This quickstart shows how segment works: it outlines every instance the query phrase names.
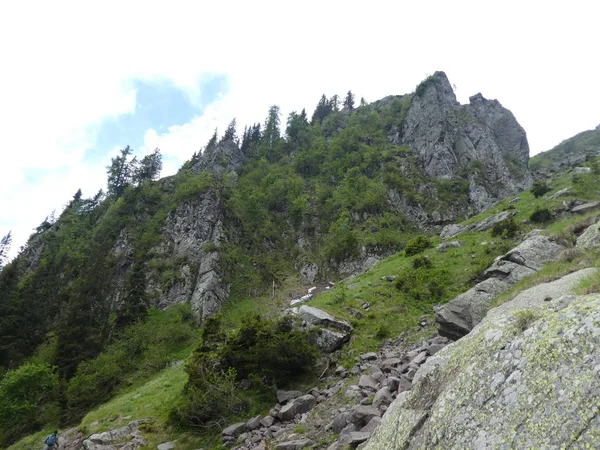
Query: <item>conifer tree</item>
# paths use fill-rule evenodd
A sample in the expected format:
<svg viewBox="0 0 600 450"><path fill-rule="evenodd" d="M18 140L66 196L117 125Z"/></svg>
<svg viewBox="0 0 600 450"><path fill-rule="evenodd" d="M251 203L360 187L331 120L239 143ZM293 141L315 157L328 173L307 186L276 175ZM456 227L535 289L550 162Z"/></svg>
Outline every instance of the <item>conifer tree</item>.
<svg viewBox="0 0 600 450"><path fill-rule="evenodd" d="M218 136L218 130L216 127L214 133L208 142L205 148L205 150L207 150L213 147L217 144Z"/></svg>
<svg viewBox="0 0 600 450"><path fill-rule="evenodd" d="M132 154L133 150L128 146L126 146L117 157L111 159L111 165L107 167L108 180L107 181L109 195L113 195L119 198L124 192L126 187L132 182L133 174L133 167L135 163L135 157L132 161L128 161L128 157Z"/></svg>
<svg viewBox="0 0 600 450"><path fill-rule="evenodd" d="M0 241L0 271L2 268L4 263L8 257L8 255L12 241L12 235L10 230Z"/></svg>
<svg viewBox="0 0 600 450"><path fill-rule="evenodd" d="M353 110L354 108L354 94L349 90L345 98L343 105L343 107L349 110Z"/></svg>
<svg viewBox="0 0 600 450"><path fill-rule="evenodd" d="M158 178L162 169L162 156L159 149L157 147L153 153L146 155L134 169L134 181L139 184L140 183L147 180L151 181Z"/></svg>
<svg viewBox="0 0 600 450"><path fill-rule="evenodd" d="M226 140L231 140L236 143L238 139L236 129L236 119L234 118L230 123L227 128L221 140L221 142L228 141Z"/></svg>

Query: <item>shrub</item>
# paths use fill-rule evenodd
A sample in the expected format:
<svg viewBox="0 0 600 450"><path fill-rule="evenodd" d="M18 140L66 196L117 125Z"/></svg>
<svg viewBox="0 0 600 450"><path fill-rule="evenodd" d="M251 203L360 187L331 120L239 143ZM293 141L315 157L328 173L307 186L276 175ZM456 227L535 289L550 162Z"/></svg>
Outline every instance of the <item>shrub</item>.
<svg viewBox="0 0 600 450"><path fill-rule="evenodd" d="M548 208L544 208L540 209L537 209L531 214L529 220L535 223L542 223L550 221L552 218L552 214L549 210Z"/></svg>
<svg viewBox="0 0 600 450"><path fill-rule="evenodd" d="M524 310L519 310L514 313L516 320L516 326L520 331L524 331L531 326L531 325L537 318L537 317L534 311L530 309Z"/></svg>
<svg viewBox="0 0 600 450"><path fill-rule="evenodd" d="M0 382L0 444L4 449L13 441L43 425L50 421L55 421L58 407L56 403L56 389L58 385L58 377L51 367L45 364L26 363L18 368L7 372ZM49 414L52 410L55 414Z"/></svg>
<svg viewBox="0 0 600 450"><path fill-rule="evenodd" d="M208 254L209 253L217 252L218 250L218 246L213 242L208 242L203 245L203 251Z"/></svg>
<svg viewBox="0 0 600 450"><path fill-rule="evenodd" d="M203 329L201 341L187 364L188 381L184 390L184 398L181 405L172 411L171 419L176 422L196 427L219 427L235 417L247 411L252 406L246 398L250 396L240 391L239 384L240 380L249 380L254 399L273 394L272 385L284 385L312 370L317 356L316 347L310 343L310 335L295 328L290 318L265 319L257 315L244 320L240 328L227 337L221 330L222 324L218 317L207 320Z"/></svg>
<svg viewBox="0 0 600 450"><path fill-rule="evenodd" d="M396 288L413 299L419 301L432 300L439 301L445 296L445 285L450 282L448 272L443 269L430 269L423 267L416 269L406 269L399 275L396 281Z"/></svg>
<svg viewBox="0 0 600 450"><path fill-rule="evenodd" d="M277 320L266 320L258 315L244 320L241 327L228 340L221 352L221 360L226 367L232 367L236 369L239 380L255 375L269 383L286 384L311 370L317 357L317 351L315 346L310 344L308 334L294 328L292 320L288 317Z"/></svg>
<svg viewBox="0 0 600 450"><path fill-rule="evenodd" d="M491 230L491 235L494 237L512 238L519 232L519 225L515 222L513 217L510 217L498 222L494 224Z"/></svg>
<svg viewBox="0 0 600 450"><path fill-rule="evenodd" d="M536 199L542 196L548 192L552 190L551 189L546 182L542 181L535 181L530 189L530 190Z"/></svg>
<svg viewBox="0 0 600 450"><path fill-rule="evenodd" d="M565 231L558 232L552 235L551 239L558 244L568 248L571 248L575 246L577 240L577 236L573 232L569 230L563 230Z"/></svg>
<svg viewBox="0 0 600 450"><path fill-rule="evenodd" d="M381 324L378 329L375 335L376 338L380 339L384 339L389 337L391 333L389 327L385 324Z"/></svg>
<svg viewBox="0 0 600 450"><path fill-rule="evenodd" d="M432 247L432 243L430 239L426 236L422 235L419 235L414 238L410 240L407 244L405 248L405 252L406 256L411 256L415 255L424 251L428 248Z"/></svg>
<svg viewBox="0 0 600 450"><path fill-rule="evenodd" d="M171 412L170 417L171 421L181 425L203 428L221 428L226 425L230 417L239 415L247 411L249 407L249 402L240 396L240 389L235 369L231 368L224 370L219 370L217 366L201 365L194 368L196 372L193 383L189 381L184 390L183 402Z"/></svg>
<svg viewBox="0 0 600 450"><path fill-rule="evenodd" d="M414 269L425 268L430 269L433 265L433 264L430 259L422 255L415 257L412 261L412 266Z"/></svg>
<svg viewBox="0 0 600 450"><path fill-rule="evenodd" d="M578 248L567 248L561 252L559 256L559 260L567 262L572 262L583 256L585 253L582 249Z"/></svg>

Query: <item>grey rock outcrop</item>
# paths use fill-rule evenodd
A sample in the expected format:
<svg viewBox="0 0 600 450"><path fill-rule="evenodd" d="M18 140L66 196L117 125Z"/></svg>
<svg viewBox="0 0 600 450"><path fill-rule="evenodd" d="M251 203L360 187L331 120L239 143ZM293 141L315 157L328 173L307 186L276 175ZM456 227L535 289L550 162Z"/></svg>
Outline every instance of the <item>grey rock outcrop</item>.
<svg viewBox="0 0 600 450"><path fill-rule="evenodd" d="M245 158L243 153L237 144L231 140L227 140L208 147L204 151L198 158L194 165L193 163L192 170L196 173L206 171L214 173L229 172L238 172L244 162Z"/></svg>
<svg viewBox="0 0 600 450"><path fill-rule="evenodd" d="M546 263L553 261L564 248L543 235L533 235L516 247L497 259L484 273L486 279L467 291L436 310L436 321L440 324L439 334L454 340L458 339L465 335L484 318L493 300L499 295L507 290L516 282L539 271Z"/></svg>
<svg viewBox="0 0 600 450"><path fill-rule="evenodd" d="M473 230L483 232L491 229L495 224L513 216L517 214L517 211L504 211L486 218L478 222L466 225L460 224L451 224L444 227L440 233L440 239L445 240L455 237L464 232ZM451 241L450 243L442 243L438 245L438 251L440 248L444 249L453 246L460 246Z"/></svg>
<svg viewBox="0 0 600 450"><path fill-rule="evenodd" d="M533 179L526 167L529 156L529 149L525 132L515 119L511 112L502 107L498 101L485 99L480 93L471 97L469 105L460 105L444 72L437 72L420 85L413 97L401 131L401 143L412 149L417 155L427 174L436 178L451 179L458 176L464 168L469 168L466 175L468 179L470 200L480 211L495 201L518 192L529 187Z"/></svg>
<svg viewBox="0 0 600 450"><path fill-rule="evenodd" d="M141 419L129 423L128 425L101 433L93 434L83 441L83 448L86 450L134 450L146 444L139 431L139 426L150 421L149 419Z"/></svg>
<svg viewBox="0 0 600 450"><path fill-rule="evenodd" d="M436 448L440 449L471 448L595 448L600 430L598 417L597 395L600 390L600 355L596 350L600 344L600 296L596 294L586 296L558 295L564 286L573 286L574 281L594 273L595 269L585 269L548 284L525 291L512 300L492 310L467 336L428 359L416 374L411 391L400 394L390 406L365 448L369 450ZM555 292L554 297L548 300L547 292Z"/></svg>
<svg viewBox="0 0 600 450"><path fill-rule="evenodd" d="M218 251L223 230L223 210L222 201L214 190L209 190L198 199L181 204L167 219L165 227L161 230L162 244L153 250L163 261L173 261L174 268L179 274L166 283L158 272L150 272L149 289L151 295L158 298L158 307L190 301L193 312L200 321L218 311L229 295L229 287L222 282L222 271L220 267L220 257Z"/></svg>

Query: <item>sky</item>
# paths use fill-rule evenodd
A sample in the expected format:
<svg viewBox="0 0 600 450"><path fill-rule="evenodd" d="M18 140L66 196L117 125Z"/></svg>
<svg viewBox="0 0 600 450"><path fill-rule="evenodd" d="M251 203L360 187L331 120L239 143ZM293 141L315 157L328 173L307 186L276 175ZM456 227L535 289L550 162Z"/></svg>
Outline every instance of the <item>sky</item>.
<svg viewBox="0 0 600 450"><path fill-rule="evenodd" d="M235 116L240 133L244 125L264 121L270 104L280 105L283 123L289 112L305 108L310 116L322 94L342 96L349 90L371 102L388 95L410 93L422 79L438 70L445 71L461 103L478 92L510 109L527 133L532 155L552 148L563 140L600 124L600 70L597 19L600 15L599 1L544 1L368 1L200 1L26 1L0 1L0 238L12 230L14 255L33 231L54 209L58 214L80 187L87 198L106 186L106 167L120 148L130 145L140 157L159 147L163 156L163 176L172 174L209 140L216 127L222 132Z"/></svg>

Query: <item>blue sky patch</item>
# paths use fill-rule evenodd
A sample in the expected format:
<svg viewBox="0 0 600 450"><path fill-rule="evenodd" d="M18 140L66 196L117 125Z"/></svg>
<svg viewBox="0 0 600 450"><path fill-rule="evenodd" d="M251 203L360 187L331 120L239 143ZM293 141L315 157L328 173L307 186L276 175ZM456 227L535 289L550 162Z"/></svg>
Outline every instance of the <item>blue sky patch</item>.
<svg viewBox="0 0 600 450"><path fill-rule="evenodd" d="M123 148L129 144L135 151L143 145L144 135L149 129L153 129L159 134L166 132L171 126L182 125L203 114L206 107L215 101L229 90L229 81L226 75L217 74L203 75L198 80L198 93L197 98L193 98L185 91L176 86L169 80L148 81L142 80L133 80L136 93L136 104L133 112L114 117L108 117L98 124L92 127L92 131L96 138L94 147L86 152L85 161L93 163L102 161L106 154L117 148Z"/></svg>

